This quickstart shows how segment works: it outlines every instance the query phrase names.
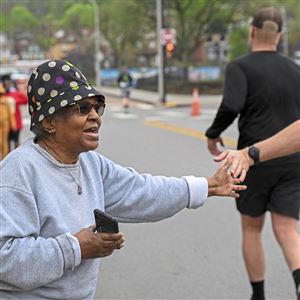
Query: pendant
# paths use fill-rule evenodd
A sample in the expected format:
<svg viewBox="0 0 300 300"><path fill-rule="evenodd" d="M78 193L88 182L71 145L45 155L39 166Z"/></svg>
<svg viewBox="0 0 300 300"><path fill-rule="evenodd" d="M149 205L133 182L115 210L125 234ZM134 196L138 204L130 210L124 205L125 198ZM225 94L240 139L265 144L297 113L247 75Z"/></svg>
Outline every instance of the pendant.
<svg viewBox="0 0 300 300"><path fill-rule="evenodd" d="M80 185L78 185L78 194L81 195L82 193L82 189Z"/></svg>

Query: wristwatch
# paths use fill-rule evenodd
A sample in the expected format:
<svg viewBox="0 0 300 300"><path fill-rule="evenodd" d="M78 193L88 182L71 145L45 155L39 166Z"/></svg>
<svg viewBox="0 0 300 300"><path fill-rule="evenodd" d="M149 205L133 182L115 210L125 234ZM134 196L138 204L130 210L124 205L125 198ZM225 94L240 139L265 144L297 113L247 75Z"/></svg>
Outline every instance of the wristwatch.
<svg viewBox="0 0 300 300"><path fill-rule="evenodd" d="M250 158L255 162L253 163L258 163L260 160L259 155L260 157L260 151L257 147L253 146L250 146L248 149L248 154Z"/></svg>

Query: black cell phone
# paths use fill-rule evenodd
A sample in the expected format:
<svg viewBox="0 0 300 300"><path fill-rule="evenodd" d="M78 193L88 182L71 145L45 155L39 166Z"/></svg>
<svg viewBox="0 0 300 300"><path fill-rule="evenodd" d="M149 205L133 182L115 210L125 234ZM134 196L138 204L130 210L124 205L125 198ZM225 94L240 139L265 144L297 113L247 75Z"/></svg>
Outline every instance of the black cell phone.
<svg viewBox="0 0 300 300"><path fill-rule="evenodd" d="M96 228L97 232L112 233L117 233L119 232L118 221L114 218L108 214L98 209L95 209L94 212L95 220L96 224Z"/></svg>

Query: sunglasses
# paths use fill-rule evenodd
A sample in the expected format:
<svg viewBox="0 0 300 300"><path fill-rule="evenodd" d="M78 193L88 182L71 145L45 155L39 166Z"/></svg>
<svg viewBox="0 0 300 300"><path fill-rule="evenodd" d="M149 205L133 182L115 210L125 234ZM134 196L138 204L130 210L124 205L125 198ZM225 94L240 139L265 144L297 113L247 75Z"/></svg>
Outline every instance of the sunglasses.
<svg viewBox="0 0 300 300"><path fill-rule="evenodd" d="M70 104L70 106L76 105L78 108L81 115L88 115L91 111L93 107L94 109L99 116L102 116L104 112L105 107L105 103L97 102L94 104L93 104L86 100L80 100L82 101L75 102Z"/></svg>

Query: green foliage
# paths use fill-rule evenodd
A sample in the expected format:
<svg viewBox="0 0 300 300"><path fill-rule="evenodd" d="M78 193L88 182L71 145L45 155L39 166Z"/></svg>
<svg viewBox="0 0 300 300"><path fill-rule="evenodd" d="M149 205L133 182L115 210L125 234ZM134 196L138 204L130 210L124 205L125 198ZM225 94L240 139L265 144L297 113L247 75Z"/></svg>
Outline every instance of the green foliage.
<svg viewBox="0 0 300 300"><path fill-rule="evenodd" d="M120 67L123 63L129 65L132 58L136 61L136 56L138 49L138 42L142 42L146 40L147 33L149 33L149 19L140 13L140 9L143 4L145 4L145 1L128 0L124 1L114 0L116 1L101 1L100 9L101 31L103 36L109 41L116 58L116 65ZM155 28L152 28L152 32L155 32Z"/></svg>
<svg viewBox="0 0 300 300"><path fill-rule="evenodd" d="M165 7L165 27L174 27L177 32L177 44L170 63L185 66L192 65L192 53L205 42L208 37L214 33L233 34L230 38L230 59L248 51L247 39L244 26L248 26L252 16L259 8L268 6L285 7L287 18L287 27L289 42L290 54L293 54L300 39L300 7L299 0L207 0L162 0ZM87 53L89 47L87 43L91 43L90 34L88 40L83 40L81 32L83 28L87 29L91 32L94 27L94 18L92 4L87 0L1 0L1 10L0 27L1 31L8 32L11 37L15 37L17 33L27 31L32 33L35 40L41 48L47 49L54 39L54 33L60 29L64 29L68 34L72 33L80 42L83 55ZM107 43L111 47L117 67L123 64L132 65L137 63L138 54L153 54L157 50L149 47L149 41L156 41L156 0L96 0L100 13L100 26L102 47Z"/></svg>
<svg viewBox="0 0 300 300"><path fill-rule="evenodd" d="M38 22L36 18L25 6L21 5L17 5L12 8L12 9L9 16L9 26L11 30L16 31L31 30L36 26Z"/></svg>
<svg viewBox="0 0 300 300"><path fill-rule="evenodd" d="M3 32L8 32L9 28L9 25L7 15L5 15L1 10L0 15L0 31Z"/></svg>
<svg viewBox="0 0 300 300"><path fill-rule="evenodd" d="M248 36L249 30L248 26L242 26L244 27L239 27L234 29L232 33L230 35L230 39L229 43L230 47L229 54L229 61L231 61L236 58L243 55L247 54L249 51Z"/></svg>
<svg viewBox="0 0 300 300"><path fill-rule="evenodd" d="M171 26L175 27L177 31L177 47L179 51L178 59L181 63L183 65L187 66L191 64L191 57L193 52L197 47L201 46L207 37L214 33L226 33L228 25L234 22L237 14L238 14L238 5L239 1L235 0L228 1L216 0L173 0L171 9L170 22Z"/></svg>
<svg viewBox="0 0 300 300"><path fill-rule="evenodd" d="M74 31L79 31L84 27L91 29L93 28L93 11L92 7L89 3L85 4L81 3L77 3L69 7L66 11L62 19L61 20L61 26L67 28L71 29L70 28Z"/></svg>

